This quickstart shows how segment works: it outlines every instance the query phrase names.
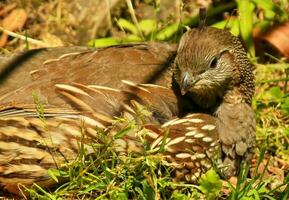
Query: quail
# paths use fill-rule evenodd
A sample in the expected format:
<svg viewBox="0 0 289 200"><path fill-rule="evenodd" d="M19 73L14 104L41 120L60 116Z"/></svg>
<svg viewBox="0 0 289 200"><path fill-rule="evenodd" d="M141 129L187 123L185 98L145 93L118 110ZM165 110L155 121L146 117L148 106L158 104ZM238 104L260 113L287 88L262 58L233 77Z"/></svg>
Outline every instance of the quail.
<svg viewBox="0 0 289 200"><path fill-rule="evenodd" d="M52 130L56 139L66 140L59 146L67 161L76 154L75 143L78 139L79 129L79 121L85 121L87 132L91 138L95 136L95 127L105 128L110 125L112 116L122 115L142 122L136 114L136 109L143 106L149 110L148 120L139 127L149 129L148 140L153 148L162 141L162 135L166 126L170 128L171 136L167 150L162 154L166 159L174 163L178 172L175 176L191 181L202 172L202 167L209 168L215 153L211 153L212 149L216 152L222 152L222 155L217 156L225 167L224 173L229 176L235 173L240 158L249 159L254 143L254 114L250 106L254 88L252 68L238 39L225 31L208 27L200 29L192 29L183 36L177 50L174 45L158 44L145 44L118 46L95 50L87 49L58 56L45 61L33 62L35 66L28 65L24 62L22 70L29 73L23 75L30 79L24 84L15 86L17 74L7 77L0 89L0 105L1 134L10 154L16 156L9 159L15 166L16 171L7 170L2 164L2 178L1 182L8 191L15 192L12 188L16 188L16 181L12 182L9 173L13 173L15 179L30 186L34 181L44 186L49 186L51 181L47 176L47 168L56 167L55 163L51 164L51 157L58 157L60 164L64 162L63 158L52 154L44 148L40 151L50 158L44 166L35 166L42 174L29 171L24 176L19 171L19 160L26 161L21 156L42 158L38 152L33 155L26 155L25 151L18 157L17 152L12 145L28 144L35 148L35 143L44 144L32 135L26 138L29 134L35 132L42 133L41 138L47 139L46 126ZM127 138L118 142L121 150L122 145L138 153L142 153L138 139L133 137L132 142ZM183 102L200 108L201 114L187 115L191 108L184 107ZM42 114L35 108L39 101L44 107ZM137 85L140 83L155 83L159 85ZM59 123L64 124L64 129L54 126ZM120 84L122 79L129 79L124 84ZM12 134L18 134L17 139L13 139ZM175 151L168 147L175 144ZM6 154L3 158L7 164ZM29 132L23 135L23 130ZM109 134L114 134L112 129ZM196 156L191 152L197 152Z"/></svg>
<svg viewBox="0 0 289 200"><path fill-rule="evenodd" d="M243 157L248 161L251 157L255 139L255 125L254 112L251 106L252 97L255 89L254 80L253 67L246 56L246 52L239 39L227 31L209 27L204 27L197 29L193 29L185 33L180 42L174 62L174 77L179 86L181 93L189 98L205 111L217 117L216 123L220 141L224 155L224 161L232 168L225 173L229 176L237 170L239 158Z"/></svg>

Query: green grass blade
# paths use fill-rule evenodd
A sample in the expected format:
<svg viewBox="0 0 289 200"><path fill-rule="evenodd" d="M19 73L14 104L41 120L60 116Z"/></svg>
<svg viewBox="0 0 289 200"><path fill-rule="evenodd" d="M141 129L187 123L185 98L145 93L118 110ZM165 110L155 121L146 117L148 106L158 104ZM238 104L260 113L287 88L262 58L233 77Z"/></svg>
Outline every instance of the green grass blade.
<svg viewBox="0 0 289 200"><path fill-rule="evenodd" d="M242 37L245 42L248 49L248 51L251 57L255 57L255 53L254 42L252 32L253 34L253 11L255 7L251 0L239 0L237 1L239 12L240 32Z"/></svg>

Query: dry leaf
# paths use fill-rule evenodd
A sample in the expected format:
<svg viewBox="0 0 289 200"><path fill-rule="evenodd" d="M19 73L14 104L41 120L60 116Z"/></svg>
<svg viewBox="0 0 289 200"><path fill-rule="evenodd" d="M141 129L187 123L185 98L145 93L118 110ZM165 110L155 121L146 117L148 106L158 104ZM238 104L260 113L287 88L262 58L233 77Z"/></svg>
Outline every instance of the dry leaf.
<svg viewBox="0 0 289 200"><path fill-rule="evenodd" d="M42 34L41 33L40 39L41 37L41 40L47 44L49 44L49 48L50 47L64 46L64 44L60 38L55 35L51 34L47 32L46 32Z"/></svg>
<svg viewBox="0 0 289 200"><path fill-rule="evenodd" d="M227 181L222 181L223 183L223 187L221 191L223 191L221 192L227 196L230 194L230 184L235 188L236 188L237 182L237 177L234 176L232 177Z"/></svg>
<svg viewBox="0 0 289 200"><path fill-rule="evenodd" d="M264 173L264 174L263 178L266 180L270 179L273 177L272 183L274 183L274 182L279 184L283 182L285 177L284 172L283 166L279 164L281 163L277 161L281 159L279 159L275 157L273 157L269 160L268 158L264 158L264 159L260 164L257 170L257 174L260 175ZM257 158L254 158L252 164L252 168L251 166L250 173L251 177L253 177L257 162ZM266 167L267 165L267 169Z"/></svg>
<svg viewBox="0 0 289 200"><path fill-rule="evenodd" d="M16 3L12 3L12 4L7 5L3 8L0 10L0 16L4 16L5 15L15 8L17 4Z"/></svg>
<svg viewBox="0 0 289 200"><path fill-rule="evenodd" d="M281 54L287 57L289 57L289 22L280 25L273 28L269 31L265 33L266 34L260 36L260 38L268 42L274 46Z"/></svg>
<svg viewBox="0 0 289 200"><path fill-rule="evenodd" d="M23 9L16 9L12 11L3 21L2 27L6 30L13 31L17 30L21 30L23 27L27 19L27 15L25 10ZM8 39L8 35L5 33L3 33L1 38L0 41L0 47L2 47L6 44Z"/></svg>

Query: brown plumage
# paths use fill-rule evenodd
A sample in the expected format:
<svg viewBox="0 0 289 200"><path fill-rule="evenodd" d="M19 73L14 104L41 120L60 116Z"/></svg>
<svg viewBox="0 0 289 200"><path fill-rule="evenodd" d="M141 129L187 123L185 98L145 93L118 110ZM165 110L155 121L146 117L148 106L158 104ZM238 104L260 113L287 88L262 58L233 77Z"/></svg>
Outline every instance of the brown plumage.
<svg viewBox="0 0 289 200"><path fill-rule="evenodd" d="M71 51L63 56L60 51L45 61L44 57L39 56L33 57L21 63L21 68L15 69L11 75L6 76L0 89L0 99L1 103L0 112L1 135L5 138L3 145L17 144L36 147L36 143L43 144L38 140L49 137L47 131L51 129L56 141L60 140L63 151L67 158L76 156L75 142L79 139L81 121L85 126L88 137L95 137L96 132L95 127L106 129L111 123L111 117L121 115L136 120L142 129L146 128L151 131L151 137L147 138L152 147L163 133L166 125L171 126L170 130L172 144L177 150L170 151L169 147L162 156L173 163L178 162L178 167L181 173L176 173L178 178L191 180L192 174L203 172L199 162L194 162L195 156L188 154L196 150L200 154L198 159L204 159L203 166L210 166L211 159L205 159L209 150L216 146L215 152L222 150L223 155L216 155L223 167L223 173L229 176L235 174L240 157L250 158L250 154L253 147L255 134L254 119L254 114L250 106L252 94L254 89L252 67L247 59L246 54L238 39L225 31L212 28L191 29L183 36L177 51L175 46L158 43L120 46L101 49L97 50L83 49L77 52ZM43 169L40 174L29 171L28 185L34 182L44 181L42 185L48 185L47 168L56 166L52 156L60 159L57 165L63 163L63 157L55 155L43 147L42 151L49 160L42 166L37 166ZM16 186L16 181L9 182L5 175L10 172L5 166L0 164L2 168L2 184L11 191ZM145 107L149 113L145 121L137 115L136 109ZM134 134L132 142L128 142L130 138L125 138L118 145L131 144L135 147L139 144L138 139ZM22 155L10 158L9 162L14 163L19 167L23 156L27 156L25 151ZM121 84L123 79L139 83L155 83L162 86L148 85L137 86L128 82ZM44 107L44 112L39 114L35 106L35 101L40 102ZM184 116L195 108L202 112L211 115L201 114ZM9 154L2 154L5 161L7 155L17 152L14 147L7 147ZM29 133L37 135L35 140L26 137ZM31 157L36 156L33 160L42 159L37 152ZM27 174L16 180L24 182ZM142 153L142 148L135 148L135 152ZM3 64L0 69L7 69L7 64ZM183 116L181 119L173 119L177 116ZM55 126L61 122L64 127ZM189 151L184 144L190 144ZM113 134L114 130L109 130L108 134ZM195 164L185 164L188 160ZM16 141L13 134L18 134ZM22 174L15 172L15 177ZM29 143L26 139L34 141ZM42 114L45 120L41 119Z"/></svg>
<svg viewBox="0 0 289 200"><path fill-rule="evenodd" d="M3 104L0 113L1 152L0 157L0 183L4 189L17 194L22 185L29 187L34 183L46 188L56 183L49 177L47 169L59 167L68 162L72 162L77 157L79 150L78 142L82 142L87 150L87 156L96 151L89 145L92 141L96 143L102 142L97 140L99 131L106 132L111 140L117 132L127 126L127 122L135 124L135 128L123 137L114 140L115 151L121 154L143 155L144 145L141 141L143 137L150 145L149 149L157 154L162 143L165 142L164 150L161 154L163 158L172 164L175 169L174 175L177 180L192 182L197 180L202 173L216 164L223 168L222 162L219 155L220 150L214 117L204 114L191 114L181 118L173 117L179 112L175 95L171 89L151 84L137 85L131 82L123 81L124 90L93 85L71 84L58 84L54 86L55 93L67 103L71 108L58 107L42 104L38 97L34 96L35 104L25 104L17 105ZM118 123L112 127L113 116L120 116L127 120L123 123ZM168 136L164 136L169 129ZM168 121L162 124L164 120Z"/></svg>
<svg viewBox="0 0 289 200"><path fill-rule="evenodd" d="M227 31L209 27L205 27L201 29L193 29L184 34L180 42L174 63L174 77L180 88L181 92L187 96L206 112L212 114L217 117L217 127L224 155L225 162L231 166L231 170L227 170L226 174L230 176L236 172L240 158L250 159L254 145L255 139L255 125L254 112L251 107L251 102L254 91L254 82L253 67L246 56L246 52L239 39Z"/></svg>
<svg viewBox="0 0 289 200"><path fill-rule="evenodd" d="M171 73L168 67L176 52L176 45L172 45L159 43L149 43L147 44L137 44L116 46L107 48L96 49L84 47L61 47L33 50L17 54L0 57L0 81L1 79L0 95L7 93L27 84L44 82L45 80L52 81L57 78L60 82L76 82L84 84L93 84L104 85L117 88L121 79L130 80L139 83L154 83L171 86Z"/></svg>

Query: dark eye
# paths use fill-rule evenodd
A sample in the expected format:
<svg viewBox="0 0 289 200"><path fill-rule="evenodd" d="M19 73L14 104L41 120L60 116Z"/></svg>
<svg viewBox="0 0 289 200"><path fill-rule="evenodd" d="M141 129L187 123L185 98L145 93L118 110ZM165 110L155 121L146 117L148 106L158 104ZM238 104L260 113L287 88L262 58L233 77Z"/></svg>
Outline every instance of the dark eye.
<svg viewBox="0 0 289 200"><path fill-rule="evenodd" d="M215 68L217 65L218 58L216 57L215 56L213 60L212 60L210 64L210 68Z"/></svg>

